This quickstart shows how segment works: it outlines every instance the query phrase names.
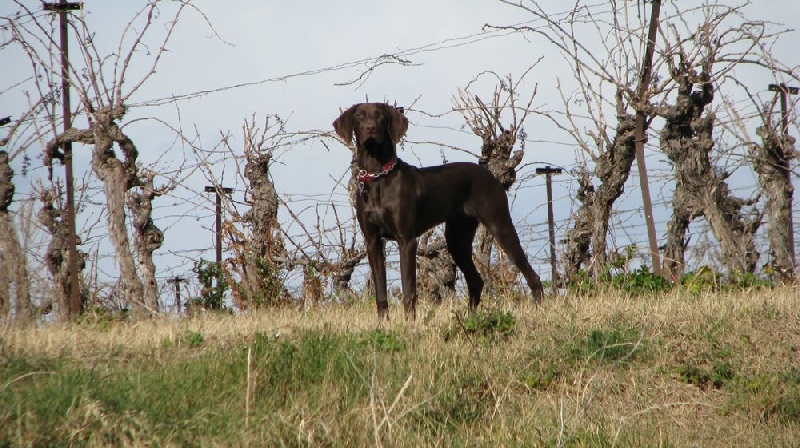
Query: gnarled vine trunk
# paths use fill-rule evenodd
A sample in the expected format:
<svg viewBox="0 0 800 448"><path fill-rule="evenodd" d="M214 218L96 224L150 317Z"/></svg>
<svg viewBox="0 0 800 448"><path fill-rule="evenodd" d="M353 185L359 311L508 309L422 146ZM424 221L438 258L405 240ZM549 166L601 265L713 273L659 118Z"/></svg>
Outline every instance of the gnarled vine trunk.
<svg viewBox="0 0 800 448"><path fill-rule="evenodd" d="M137 273L127 229L125 212L126 202L126 191L137 183L134 175L137 152L130 153L125 151L136 148L132 146L120 146L126 157L125 161L118 159L113 147L115 141L112 135L118 138L122 133L109 115L106 120L96 122L92 126L93 136L92 167L95 174L102 182L106 197L108 233L113 246L120 271L120 276L117 288L117 292L123 300L137 308L144 306L148 312L156 312L158 308L145 302L143 283Z"/></svg>
<svg viewBox="0 0 800 448"><path fill-rule="evenodd" d="M791 180L791 162L794 151L795 138L781 134L776 126L771 121L756 129L757 134L762 140L762 145L751 145L751 154L755 171L758 173L758 181L762 192L766 197L765 211L770 251L770 260L773 276L779 281L788 283L794 281L796 270L791 251L793 235L792 221L790 212L792 208L793 186Z"/></svg>
<svg viewBox="0 0 800 448"><path fill-rule="evenodd" d="M456 266L446 247L446 241L442 236L434 234L432 230L423 235L420 239L417 253L419 257L418 268L419 272L418 279L420 293L422 297L434 303L439 304L455 294Z"/></svg>
<svg viewBox="0 0 800 448"><path fill-rule="evenodd" d="M569 282L577 277L582 265L588 266L591 259L590 251L592 230L593 228L591 207L594 200L594 188L591 173L583 166L578 176L578 189L575 197L581 204L571 217L570 221L574 223L572 228L568 229L565 236L566 247L563 262L566 278Z"/></svg>
<svg viewBox="0 0 800 448"><path fill-rule="evenodd" d="M714 91L710 74L712 57L704 62L702 71L698 76L693 69L682 62L671 71L678 88L675 105L658 107L656 112L667 120L660 134L660 147L672 162L676 185L673 195L673 216L669 224L663 269L666 276L674 281L678 280L685 270L684 251L688 242L685 236L690 223L695 217L704 216L720 246L723 264L730 273L747 273L754 272L759 255L755 247L754 235L760 224L760 216L747 216L742 209L751 203L732 196L725 181L727 175L719 172L712 165L710 155L714 145L713 135L714 113L706 108L713 101ZM700 90L694 90L695 83L700 85Z"/></svg>
<svg viewBox="0 0 800 448"><path fill-rule="evenodd" d="M9 209L12 202L15 189L13 183L13 171L10 166L8 153L0 150L0 248L3 248L0 252L0 319L10 312L11 286L13 284L14 315L16 320L21 322L29 317L31 308L27 265Z"/></svg>
<svg viewBox="0 0 800 448"><path fill-rule="evenodd" d="M284 288L279 274L280 264L277 260L285 257L285 249L281 237L277 218L278 212L278 196L269 175L271 154L258 152L253 148L245 148L246 161L245 176L249 183L248 188L249 195L246 200L252 207L242 216L242 221L249 230L250 235L244 238L243 264L241 268L241 281L236 287L237 305L241 308L257 307L277 303L280 299Z"/></svg>
<svg viewBox="0 0 800 448"><path fill-rule="evenodd" d="M596 163L595 174L601 181L593 196L593 202L591 207L592 225L592 234L591 238L592 250L592 271L596 277L605 272L608 257L606 240L608 235L609 221L613 204L621 195L624 191L624 185L629 176L635 155L635 116L628 114L619 114L614 139L608 150L602 152Z"/></svg>
<svg viewBox="0 0 800 448"><path fill-rule="evenodd" d="M94 173L102 183L105 191L108 234L115 252L115 257L120 273L116 290L120 298L131 306L134 314L151 315L159 312L157 289L152 253L163 243L163 234L153 223L151 218L152 206L151 201L162 192L154 190L149 173L143 174L137 165L138 151L132 140L116 124L126 114L123 105L97 111L92 116L88 130L71 129L60 134L46 145L45 164L50 165L53 158L61 158L58 148L65 142L93 145L91 165ZM126 223L126 205L132 207L133 217L133 228L136 252L132 251ZM114 143L119 148L122 158L118 157L114 149ZM143 193L131 192L139 187Z"/></svg>
<svg viewBox="0 0 800 448"><path fill-rule="evenodd" d="M280 272L285 266L286 253L278 221L279 198L269 173L272 160L272 152L265 148L265 133L271 128L269 118L263 129L258 129L254 121L245 121L243 128L245 164L243 174L247 184L245 201L251 208L241 216L241 221L246 230L238 235L233 235L233 226L227 226L232 249L237 259L230 265L233 271L238 271L239 277L238 281L231 281L234 303L241 309L253 309L277 304L285 299L285 290ZM321 285L316 285L309 276L315 272L307 265L304 284L309 285L313 283L320 292L315 294L315 301L321 292ZM276 117L277 125L282 125L282 121Z"/></svg>
<svg viewBox="0 0 800 448"><path fill-rule="evenodd" d="M609 221L614 203L624 191L624 186L629 176L635 156L635 117L624 112L620 94L618 94L617 121L614 137L604 151L599 151L599 156L595 158L594 176L600 180L599 186L595 188L588 173L579 178L579 191L578 198L582 205L573 216L575 224L567 233L566 278L575 278L581 266L591 259L590 270L594 276L601 276L605 271L608 258L606 241L609 227Z"/></svg>
<svg viewBox="0 0 800 448"><path fill-rule="evenodd" d="M152 217L152 201L163 193L154 187L154 179L155 173L143 170L140 181L141 185L141 192L131 192L128 196L128 208L132 216L134 247L138 256L139 270L141 274L145 306L155 313L159 312L158 289L156 277L156 267L153 261L153 253L162 246L164 239L164 234L154 223Z"/></svg>
<svg viewBox="0 0 800 448"><path fill-rule="evenodd" d="M40 189L39 194L39 199L43 204L37 216L38 222L42 224L51 237L45 255L45 264L54 281L55 286L51 291L50 303L40 304L45 308L50 308L54 302L58 304L60 314L66 318L71 285L67 253L69 249L68 240L68 224L66 220L66 212L59 204L59 195L54 188L50 190ZM77 250L78 262L78 269L82 271L85 267L85 253ZM85 302L87 295L85 289L81 283L79 291L81 301Z"/></svg>

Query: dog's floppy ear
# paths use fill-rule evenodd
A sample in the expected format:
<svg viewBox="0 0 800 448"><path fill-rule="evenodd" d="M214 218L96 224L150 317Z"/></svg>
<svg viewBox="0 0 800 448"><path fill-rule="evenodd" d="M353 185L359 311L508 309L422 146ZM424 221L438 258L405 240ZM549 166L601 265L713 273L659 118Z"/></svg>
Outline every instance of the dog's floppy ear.
<svg viewBox="0 0 800 448"><path fill-rule="evenodd" d="M401 111L394 107L386 105L389 115L389 133L392 140L395 144L399 143L403 136L405 135L408 128L408 121Z"/></svg>
<svg viewBox="0 0 800 448"><path fill-rule="evenodd" d="M352 143L354 129L353 128L353 115L358 105L358 103L345 111L333 122L333 126L336 132L344 141L347 145L351 145Z"/></svg>

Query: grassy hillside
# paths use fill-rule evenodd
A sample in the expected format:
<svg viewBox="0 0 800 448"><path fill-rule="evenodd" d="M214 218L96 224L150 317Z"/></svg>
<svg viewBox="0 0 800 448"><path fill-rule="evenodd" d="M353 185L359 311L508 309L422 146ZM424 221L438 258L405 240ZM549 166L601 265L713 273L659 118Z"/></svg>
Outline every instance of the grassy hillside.
<svg viewBox="0 0 800 448"><path fill-rule="evenodd" d="M589 298L550 299L541 307L507 301L488 302L475 317L459 316L463 302L434 308L424 305L415 324L400 321L401 307L393 305L393 322L377 325L372 304L324 307L307 313L285 310L245 316L207 315L194 318L135 322L106 322L5 329L0 340L0 446L618 446L629 447L652 446L799 446L800 427L800 293L790 288L737 293L690 295L684 293L633 299L612 294Z"/></svg>

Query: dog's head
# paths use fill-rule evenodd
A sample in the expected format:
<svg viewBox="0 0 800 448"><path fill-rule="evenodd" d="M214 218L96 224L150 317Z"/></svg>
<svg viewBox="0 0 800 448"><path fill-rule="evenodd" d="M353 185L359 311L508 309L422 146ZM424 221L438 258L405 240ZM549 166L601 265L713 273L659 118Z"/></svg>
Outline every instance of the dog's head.
<svg viewBox="0 0 800 448"><path fill-rule="evenodd" d="M401 111L394 107L383 103L361 103L353 106L344 112L333 122L333 126L339 136L348 144L352 144L352 137L355 132L356 144L361 144L369 142L374 142L380 144L389 140L396 145L406 133L408 126L408 121Z"/></svg>

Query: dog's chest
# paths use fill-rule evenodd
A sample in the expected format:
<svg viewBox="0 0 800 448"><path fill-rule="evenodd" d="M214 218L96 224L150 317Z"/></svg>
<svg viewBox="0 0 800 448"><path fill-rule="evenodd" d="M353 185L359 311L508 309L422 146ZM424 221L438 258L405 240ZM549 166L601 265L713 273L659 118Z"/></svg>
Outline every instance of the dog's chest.
<svg viewBox="0 0 800 448"><path fill-rule="evenodd" d="M402 211L396 195L387 192L379 182L366 185L359 193L358 207L360 210L360 218L372 227L377 227L382 237L395 238L398 225L398 219L402 216Z"/></svg>

